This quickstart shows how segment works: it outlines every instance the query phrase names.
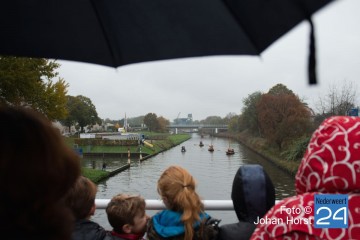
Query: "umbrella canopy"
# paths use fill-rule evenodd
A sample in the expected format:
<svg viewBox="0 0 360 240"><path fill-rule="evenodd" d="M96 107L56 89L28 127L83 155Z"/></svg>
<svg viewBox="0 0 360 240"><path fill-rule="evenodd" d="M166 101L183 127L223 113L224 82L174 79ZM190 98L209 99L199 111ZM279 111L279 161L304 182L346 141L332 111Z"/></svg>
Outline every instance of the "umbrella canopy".
<svg viewBox="0 0 360 240"><path fill-rule="evenodd" d="M299 23L305 19L310 19L311 15L333 0L170 0L154 0L150 1L138 0L11 0L1 3L0 12L0 54L7 55L61 59L92 63L115 67L133 63L179 58L216 55L258 55L279 38Z"/></svg>

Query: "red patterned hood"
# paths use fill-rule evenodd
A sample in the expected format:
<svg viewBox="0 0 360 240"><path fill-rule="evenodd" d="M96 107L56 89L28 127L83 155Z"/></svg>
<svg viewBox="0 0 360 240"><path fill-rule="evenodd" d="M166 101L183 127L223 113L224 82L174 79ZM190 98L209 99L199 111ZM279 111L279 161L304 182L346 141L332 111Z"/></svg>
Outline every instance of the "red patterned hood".
<svg viewBox="0 0 360 240"><path fill-rule="evenodd" d="M335 116L325 120L314 133L307 148L306 152L302 160L296 175L296 180L295 184L297 193L300 194L307 192L338 193L360 192L360 117Z"/></svg>
<svg viewBox="0 0 360 240"><path fill-rule="evenodd" d="M336 116L325 120L314 133L309 143L308 147L297 172L295 182L297 194L298 195L284 199L267 212L263 219L272 219L274 221L259 223L251 238L253 240L282 239L349 239L360 239L360 117L354 117ZM340 193L348 195L348 228L314 228L314 211L315 209L314 196L319 193ZM288 221L288 219L306 219L299 222ZM284 209L299 209L299 212L284 211Z"/></svg>

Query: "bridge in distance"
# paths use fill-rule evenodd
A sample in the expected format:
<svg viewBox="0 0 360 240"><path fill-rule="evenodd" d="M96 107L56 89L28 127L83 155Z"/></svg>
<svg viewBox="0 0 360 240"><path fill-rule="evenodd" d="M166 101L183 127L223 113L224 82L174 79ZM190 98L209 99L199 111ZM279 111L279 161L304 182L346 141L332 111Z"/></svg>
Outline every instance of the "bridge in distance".
<svg viewBox="0 0 360 240"><path fill-rule="evenodd" d="M218 133L219 131L223 131L228 129L228 125L224 124L170 124L167 128L175 131L175 133L177 133L179 129L184 130L192 131L207 130L211 130L215 133Z"/></svg>

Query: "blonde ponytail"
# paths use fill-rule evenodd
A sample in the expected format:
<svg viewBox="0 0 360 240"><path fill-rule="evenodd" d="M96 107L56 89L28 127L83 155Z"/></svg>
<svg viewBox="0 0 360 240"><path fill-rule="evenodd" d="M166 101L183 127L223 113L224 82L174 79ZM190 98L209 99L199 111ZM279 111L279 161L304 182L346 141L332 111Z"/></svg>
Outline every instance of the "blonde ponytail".
<svg viewBox="0 0 360 240"><path fill-rule="evenodd" d="M167 200L168 208L173 211L182 212L182 216L181 219L184 224L185 229L185 233L184 240L192 240L194 233L193 224L200 220L200 213L204 212L204 207L199 196L195 190L196 183L194 179L187 170L179 166L171 166L165 170L161 176L158 181L158 191L161 196Z"/></svg>

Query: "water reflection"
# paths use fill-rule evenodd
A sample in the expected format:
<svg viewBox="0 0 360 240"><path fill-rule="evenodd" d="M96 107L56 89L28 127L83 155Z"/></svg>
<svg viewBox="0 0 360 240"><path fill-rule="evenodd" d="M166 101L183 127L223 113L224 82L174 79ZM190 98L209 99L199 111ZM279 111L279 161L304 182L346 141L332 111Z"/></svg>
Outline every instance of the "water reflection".
<svg viewBox="0 0 360 240"><path fill-rule="evenodd" d="M252 151L249 151L244 145L239 145L239 151L241 151L244 157L243 162L247 164L258 164L262 165L265 170L268 174L272 181L275 187L276 193L276 199L279 200L295 194L294 177L283 171L279 169L271 163L258 155Z"/></svg>
<svg viewBox="0 0 360 240"><path fill-rule="evenodd" d="M82 167L90 168L95 169L101 170L103 166L103 163L106 163L106 169L109 170L113 170L119 167L120 166L127 164L127 158L123 158L107 157L86 157L82 158Z"/></svg>
<svg viewBox="0 0 360 240"><path fill-rule="evenodd" d="M105 198L109 199L116 194L123 192L142 195L145 199L159 199L156 188L157 180L162 172L170 165L180 165L188 170L197 179L197 188L199 193L202 198L212 200L231 199L232 182L236 172L241 165L246 164L258 164L262 165L274 183L276 190L276 199L278 200L294 194L294 177L290 176L247 148L235 142L230 142L231 147L235 149L235 155L226 155L225 152L229 145L228 140L219 138L211 138L206 136L201 139L206 146L199 148L200 136L194 134L191 139L176 147L140 163L138 159L132 159L131 168L99 184L98 189L97 198ZM229 223L237 221L235 213L231 211L209 211L209 213L215 217L222 219L222 224ZM115 168L127 163L127 159L100 159L96 159L96 167L101 169L102 161L106 160L109 168ZM104 210L98 210L93 219L109 229L111 228L107 222L106 214ZM208 152L209 143L214 145L214 152ZM184 145L187 151L183 154L180 147ZM88 161L92 161L95 159L84 159L84 165ZM155 211L147 211L151 216Z"/></svg>

